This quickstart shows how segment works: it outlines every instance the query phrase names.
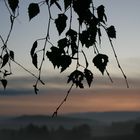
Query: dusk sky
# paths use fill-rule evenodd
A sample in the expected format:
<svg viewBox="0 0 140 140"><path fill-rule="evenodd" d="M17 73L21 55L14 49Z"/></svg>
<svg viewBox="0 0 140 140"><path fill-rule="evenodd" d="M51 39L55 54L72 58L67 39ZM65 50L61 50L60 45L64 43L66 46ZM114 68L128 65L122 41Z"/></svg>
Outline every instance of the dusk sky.
<svg viewBox="0 0 140 140"><path fill-rule="evenodd" d="M106 36L103 37L101 52L103 52L109 56L109 63L107 68L114 82L112 85L106 75L102 76L100 72L99 73L94 64L90 65L90 69L94 71L94 81L89 89L85 82L85 89L79 89L73 88L69 97L67 101L60 110L60 114L75 112L105 111L140 111L140 26L140 7L140 0L94 0L95 7L97 7L101 4L105 6L106 14L108 18L108 25L114 25L116 29L117 33L117 38L112 40L121 65L124 71L127 76L130 88L128 89L126 86L125 81L118 67L110 45L108 40ZM52 64L47 59L44 64L42 78L46 84L44 86L40 85L40 90L38 95L35 95L32 86L35 82L35 78L33 77L18 66L12 62L13 71L13 75L8 78L8 84L7 89L3 92L3 88L0 84L0 116L30 114L52 114L61 101L64 97L66 93L70 86L66 83L67 81L67 77L74 69L73 65L65 72L60 74L59 70L55 69L54 71ZM28 12L28 7L29 3L34 2L38 2L38 0L20 0L19 8L20 12L19 16L16 21L12 34L8 43L10 49L14 50L15 54L15 59L25 67L37 75L36 69L32 65L30 55L30 50L34 41L39 38L44 37L46 32L48 15L47 13L46 6L42 6L41 9L40 14L33 19L29 23ZM5 38L9 30L10 26L9 14L4 4L3 0L0 0L0 35ZM54 26L51 31L53 36L52 41L55 42L58 35L56 31ZM93 57L87 49L85 53L89 53L89 58L92 62ZM0 47L2 43L0 40ZM55 9L53 12L57 12ZM56 7L52 8L56 9ZM43 44L39 44L40 46Z"/></svg>

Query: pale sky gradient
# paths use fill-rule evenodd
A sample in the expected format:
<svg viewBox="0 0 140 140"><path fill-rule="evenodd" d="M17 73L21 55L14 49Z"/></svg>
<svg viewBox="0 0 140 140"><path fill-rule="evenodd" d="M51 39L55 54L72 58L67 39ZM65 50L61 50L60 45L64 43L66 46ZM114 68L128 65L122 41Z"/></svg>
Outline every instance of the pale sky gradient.
<svg viewBox="0 0 140 140"><path fill-rule="evenodd" d="M140 111L140 45L140 20L139 16L140 10L140 0L94 0L95 6L104 5L108 19L108 25L115 25L117 33L117 38L113 42L121 64L128 78L130 88L127 90L124 80L120 71L118 68L110 46L108 41L105 36L103 40L102 47L103 51L109 56L110 62L108 66L108 69L111 75L114 80L114 84L111 84L105 74L104 78L93 65L89 67L93 70L95 74L95 78L91 88L90 89L86 86L86 88L82 90L76 89L72 90L71 95L68 100L66 104L62 107L60 111L62 114L67 112L76 112L99 111L116 111L135 110ZM39 95L35 95L32 87L35 79L23 70L17 66L18 65L13 64L13 71L14 75L10 77L7 89L4 93L0 85L0 115L9 115L32 114L45 114L52 113L63 98L70 85L66 84L67 79L67 75L72 71L72 67L68 68L68 73L60 74L58 70L53 70L52 64L47 60L45 63L43 78L47 85L40 87ZM34 41L39 38L44 37L46 32L47 20L48 19L47 10L43 6L40 14L31 21L29 23L27 12L27 8L30 2L36 2L32 0L29 1L25 0L21 0L19 4L24 6L20 6L20 15L17 20L11 37L9 41L9 48L15 51L15 59L17 60L26 67L30 69L31 71L36 73L35 67L31 65L30 51L31 47ZM9 16L7 11L4 5L3 0L0 0L0 35L5 36L9 29ZM57 37L57 33L52 33L54 42ZM93 60L92 59L93 55L89 53L89 59ZM55 29L55 26L51 28Z"/></svg>

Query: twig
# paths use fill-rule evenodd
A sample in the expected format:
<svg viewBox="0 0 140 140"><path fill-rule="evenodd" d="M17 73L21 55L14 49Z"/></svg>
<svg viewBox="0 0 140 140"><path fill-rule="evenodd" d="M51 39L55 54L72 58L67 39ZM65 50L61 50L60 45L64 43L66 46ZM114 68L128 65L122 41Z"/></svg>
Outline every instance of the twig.
<svg viewBox="0 0 140 140"><path fill-rule="evenodd" d="M67 100L71 90L72 90L72 88L74 84L73 82L72 84L68 91L67 92L66 96L64 98L54 112L52 116L52 117L56 117L58 113L58 112L61 107Z"/></svg>
<svg viewBox="0 0 140 140"><path fill-rule="evenodd" d="M116 59L116 62L117 62L118 66L122 73L125 80L127 88L129 88L129 84L128 84L128 81L127 78L120 64L115 50L112 41L109 36L108 36L114 55ZM108 35L108 34L107 34Z"/></svg>
<svg viewBox="0 0 140 140"><path fill-rule="evenodd" d="M14 60L12 60L12 61L23 69L30 74L37 79L44 85L46 84L40 79L38 79L38 77L27 69L21 65L21 64Z"/></svg>
<svg viewBox="0 0 140 140"><path fill-rule="evenodd" d="M49 35L50 26L51 20L51 14L50 7L48 4L49 18L47 30L47 34L45 40L44 46L42 50L43 52L43 54L41 62L39 69L38 77L36 83L35 82L35 87L37 87L38 83L39 79L40 80L42 69L43 63L45 59L45 54L46 46L48 41Z"/></svg>

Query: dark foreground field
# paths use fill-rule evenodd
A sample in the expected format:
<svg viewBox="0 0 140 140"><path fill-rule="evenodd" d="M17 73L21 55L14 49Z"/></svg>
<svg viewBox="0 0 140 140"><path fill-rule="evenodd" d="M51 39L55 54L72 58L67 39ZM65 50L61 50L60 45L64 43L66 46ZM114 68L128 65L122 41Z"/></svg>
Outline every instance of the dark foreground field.
<svg viewBox="0 0 140 140"><path fill-rule="evenodd" d="M99 135L95 137L92 129L89 125L84 124L79 126L76 126L70 129L65 129L65 128L61 126L56 129L50 128L52 129L48 129L48 127L44 125L45 126L39 126L31 124L30 124L26 126L27 127L16 129L1 129L0 132L0 139L3 140L139 140L140 138L140 124L136 124L138 125L134 128L134 130L133 134L111 135L107 135L101 136Z"/></svg>
<svg viewBox="0 0 140 140"><path fill-rule="evenodd" d="M65 116L60 116L55 118L51 118L50 116L35 115L31 116L25 115L17 117L11 118L1 118L0 121L0 140L140 140L140 112L110 112L108 113L87 113L75 115L76 114Z"/></svg>

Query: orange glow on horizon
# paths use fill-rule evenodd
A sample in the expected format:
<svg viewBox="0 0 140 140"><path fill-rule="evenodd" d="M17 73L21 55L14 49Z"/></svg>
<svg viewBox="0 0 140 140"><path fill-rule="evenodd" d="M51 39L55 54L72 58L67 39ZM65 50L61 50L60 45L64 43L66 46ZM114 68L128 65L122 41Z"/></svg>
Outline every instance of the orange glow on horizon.
<svg viewBox="0 0 140 140"><path fill-rule="evenodd" d="M120 89L110 90L100 90L100 92L96 93L98 91L95 89L91 90L74 90L70 95L67 101L62 107L60 111L61 114L77 112L91 112L120 111L140 111L140 89L128 89L124 90ZM35 96L31 95L27 96L16 96L12 97L4 96L0 98L0 115L13 115L34 114L52 114L63 98L65 94L56 94L52 93L54 94L44 95L46 94L40 95L42 94Z"/></svg>

